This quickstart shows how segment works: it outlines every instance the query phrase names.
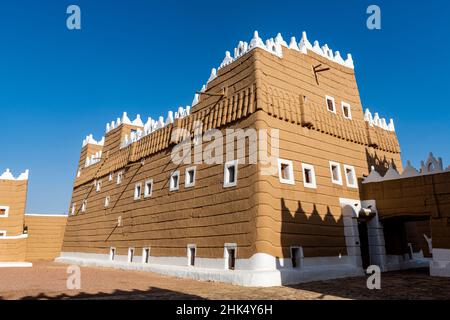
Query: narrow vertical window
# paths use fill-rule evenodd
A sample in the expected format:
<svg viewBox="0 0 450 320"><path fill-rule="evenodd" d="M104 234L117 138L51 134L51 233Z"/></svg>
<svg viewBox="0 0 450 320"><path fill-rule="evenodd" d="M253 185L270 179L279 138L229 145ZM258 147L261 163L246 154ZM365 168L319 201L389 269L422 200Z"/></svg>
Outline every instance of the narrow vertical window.
<svg viewBox="0 0 450 320"><path fill-rule="evenodd" d="M84 212L82 213L86 212L87 208L87 200L84 200L83 203L82 201L81 212Z"/></svg>
<svg viewBox="0 0 450 320"><path fill-rule="evenodd" d="M344 165L345 174L347 185L347 186L352 188L356 188L358 187L357 182L355 170L354 166Z"/></svg>
<svg viewBox="0 0 450 320"><path fill-rule="evenodd" d="M342 181L341 168L339 163L330 161L330 172L332 180L333 183L335 184L342 185Z"/></svg>
<svg viewBox="0 0 450 320"><path fill-rule="evenodd" d="M347 119L352 119L351 108L349 104L347 103L343 102L341 103L342 107L343 116Z"/></svg>
<svg viewBox="0 0 450 320"><path fill-rule="evenodd" d="M187 168L185 174L185 188L187 188L195 186L196 172L196 167L190 167L192 168Z"/></svg>
<svg viewBox="0 0 450 320"><path fill-rule="evenodd" d="M195 265L196 251L196 246L194 245L188 245L188 264L189 266L193 266Z"/></svg>
<svg viewBox="0 0 450 320"><path fill-rule="evenodd" d="M133 262L134 258L134 248L129 248L128 253L128 261L129 263Z"/></svg>
<svg viewBox="0 0 450 320"><path fill-rule="evenodd" d="M110 249L110 260L112 261L116 260L115 259L116 248L112 247Z"/></svg>
<svg viewBox="0 0 450 320"><path fill-rule="evenodd" d="M169 190L172 191L180 190L179 189L179 171L175 171L177 172L173 172L170 178L169 186Z"/></svg>
<svg viewBox="0 0 450 320"><path fill-rule="evenodd" d="M327 110L331 112L336 113L335 100L333 97L327 96L326 95L326 100Z"/></svg>
<svg viewBox="0 0 450 320"><path fill-rule="evenodd" d="M303 178L304 186L308 188L317 188L315 175L314 166L307 164L302 164Z"/></svg>
<svg viewBox="0 0 450 320"><path fill-rule="evenodd" d="M292 161L280 159L278 159L278 163L279 179L281 183L288 184L293 184L296 182L294 181L293 166Z"/></svg>
<svg viewBox="0 0 450 320"><path fill-rule="evenodd" d="M237 160L233 160L226 163L225 162L224 171L224 187L232 187L237 185L237 178L238 162Z"/></svg>
<svg viewBox="0 0 450 320"><path fill-rule="evenodd" d="M141 199L142 185L141 183L137 183L135 184L134 195L134 200L139 200Z"/></svg>
<svg viewBox="0 0 450 320"><path fill-rule="evenodd" d="M145 182L144 195L145 198L150 197L152 196L153 184L153 179L150 179Z"/></svg>
<svg viewBox="0 0 450 320"><path fill-rule="evenodd" d="M146 263L145 264L149 263L150 253L150 248L143 248L142 259L142 263Z"/></svg>
<svg viewBox="0 0 450 320"><path fill-rule="evenodd" d="M110 201L110 196L107 196L105 199L104 206L105 208L109 207Z"/></svg>

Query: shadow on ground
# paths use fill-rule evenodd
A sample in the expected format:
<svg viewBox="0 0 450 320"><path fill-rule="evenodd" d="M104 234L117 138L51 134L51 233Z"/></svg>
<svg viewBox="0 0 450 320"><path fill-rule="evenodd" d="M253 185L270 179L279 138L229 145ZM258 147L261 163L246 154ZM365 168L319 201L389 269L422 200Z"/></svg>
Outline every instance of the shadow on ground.
<svg viewBox="0 0 450 320"><path fill-rule="evenodd" d="M205 300L205 298L195 295L183 293L165 289L153 287L150 287L146 290L132 290L128 291L122 290L115 290L112 292L104 292L92 293L80 292L72 294L63 293L56 295L46 294L42 293L35 295L26 296L17 300L71 300L69 299L78 300ZM0 296L0 300L4 300L5 298Z"/></svg>
<svg viewBox="0 0 450 320"><path fill-rule="evenodd" d="M294 289L312 291L320 294L319 299L327 299L327 297L334 296L348 299L365 300L450 300L450 279L446 278L430 277L428 268L406 270L383 273L381 275L381 290L369 290L366 285L366 278L359 277L355 278L335 279L337 280L314 282L290 286L289 287Z"/></svg>

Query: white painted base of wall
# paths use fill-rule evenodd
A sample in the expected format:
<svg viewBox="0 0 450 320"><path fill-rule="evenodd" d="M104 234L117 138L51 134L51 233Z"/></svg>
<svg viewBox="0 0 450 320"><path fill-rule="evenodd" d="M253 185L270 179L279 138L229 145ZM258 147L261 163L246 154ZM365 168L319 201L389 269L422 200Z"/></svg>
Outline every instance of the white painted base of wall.
<svg viewBox="0 0 450 320"><path fill-rule="evenodd" d="M0 268L17 268L28 267L32 267L33 265L32 263L28 262L0 262Z"/></svg>
<svg viewBox="0 0 450 320"><path fill-rule="evenodd" d="M413 259L409 259L408 257L399 255L385 255L386 262L383 266L382 271L384 272L410 269L423 268L429 267L432 260L419 255L413 257Z"/></svg>
<svg viewBox="0 0 450 320"><path fill-rule="evenodd" d="M430 274L431 276L442 277L450 277L450 249L433 249L433 260L430 265Z"/></svg>
<svg viewBox="0 0 450 320"><path fill-rule="evenodd" d="M201 258L196 258L195 262L202 266L187 266L187 259L180 257L157 258L155 262L152 256L150 262L146 264L141 262L140 257L136 257L136 262L127 262L127 256L116 256L115 261L110 261L108 255L98 254L62 253L56 262L85 266L108 267L128 270L145 271L183 278L189 278L202 281L213 281L230 283L236 285L256 287L268 287L302 283L307 282L364 275L363 269L351 264L352 260L347 257L337 257L305 258L300 268L292 268L290 259L278 259L266 254L256 254L249 259L236 259L236 270L225 270L225 259L207 259L203 262ZM219 266L218 268L212 267L204 267L205 265L214 266ZM160 264L164 261L172 263L168 264ZM184 264L172 264L182 262Z"/></svg>

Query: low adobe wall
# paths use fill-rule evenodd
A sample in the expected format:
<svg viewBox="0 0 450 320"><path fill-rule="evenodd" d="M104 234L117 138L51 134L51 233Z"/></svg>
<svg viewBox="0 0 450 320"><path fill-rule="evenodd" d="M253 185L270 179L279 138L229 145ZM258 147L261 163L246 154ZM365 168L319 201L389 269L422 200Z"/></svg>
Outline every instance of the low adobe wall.
<svg viewBox="0 0 450 320"><path fill-rule="evenodd" d="M65 228L67 220L67 216L61 215L25 215L25 224L28 228L28 234L26 254L26 261L49 260L53 260L60 255Z"/></svg>

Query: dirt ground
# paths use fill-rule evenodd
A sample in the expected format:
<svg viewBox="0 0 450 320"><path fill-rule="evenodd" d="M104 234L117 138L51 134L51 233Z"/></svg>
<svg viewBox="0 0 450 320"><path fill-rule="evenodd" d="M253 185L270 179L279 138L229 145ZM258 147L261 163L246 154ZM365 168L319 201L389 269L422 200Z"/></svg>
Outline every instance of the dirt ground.
<svg viewBox="0 0 450 320"><path fill-rule="evenodd" d="M0 268L0 299L152 299L163 299L172 300L177 299L250 300L259 299L263 300L274 299L316 300L331 299L441 299L450 300L450 278L438 278L430 277L426 269L386 273L382 274L381 283L381 290L368 290L366 286L366 278L362 277L316 282L292 286L265 288L248 288L213 282L202 282L159 275L154 273L85 267L81 267L81 290L68 290L66 285L68 277L67 265L52 263L35 263L32 268Z"/></svg>

